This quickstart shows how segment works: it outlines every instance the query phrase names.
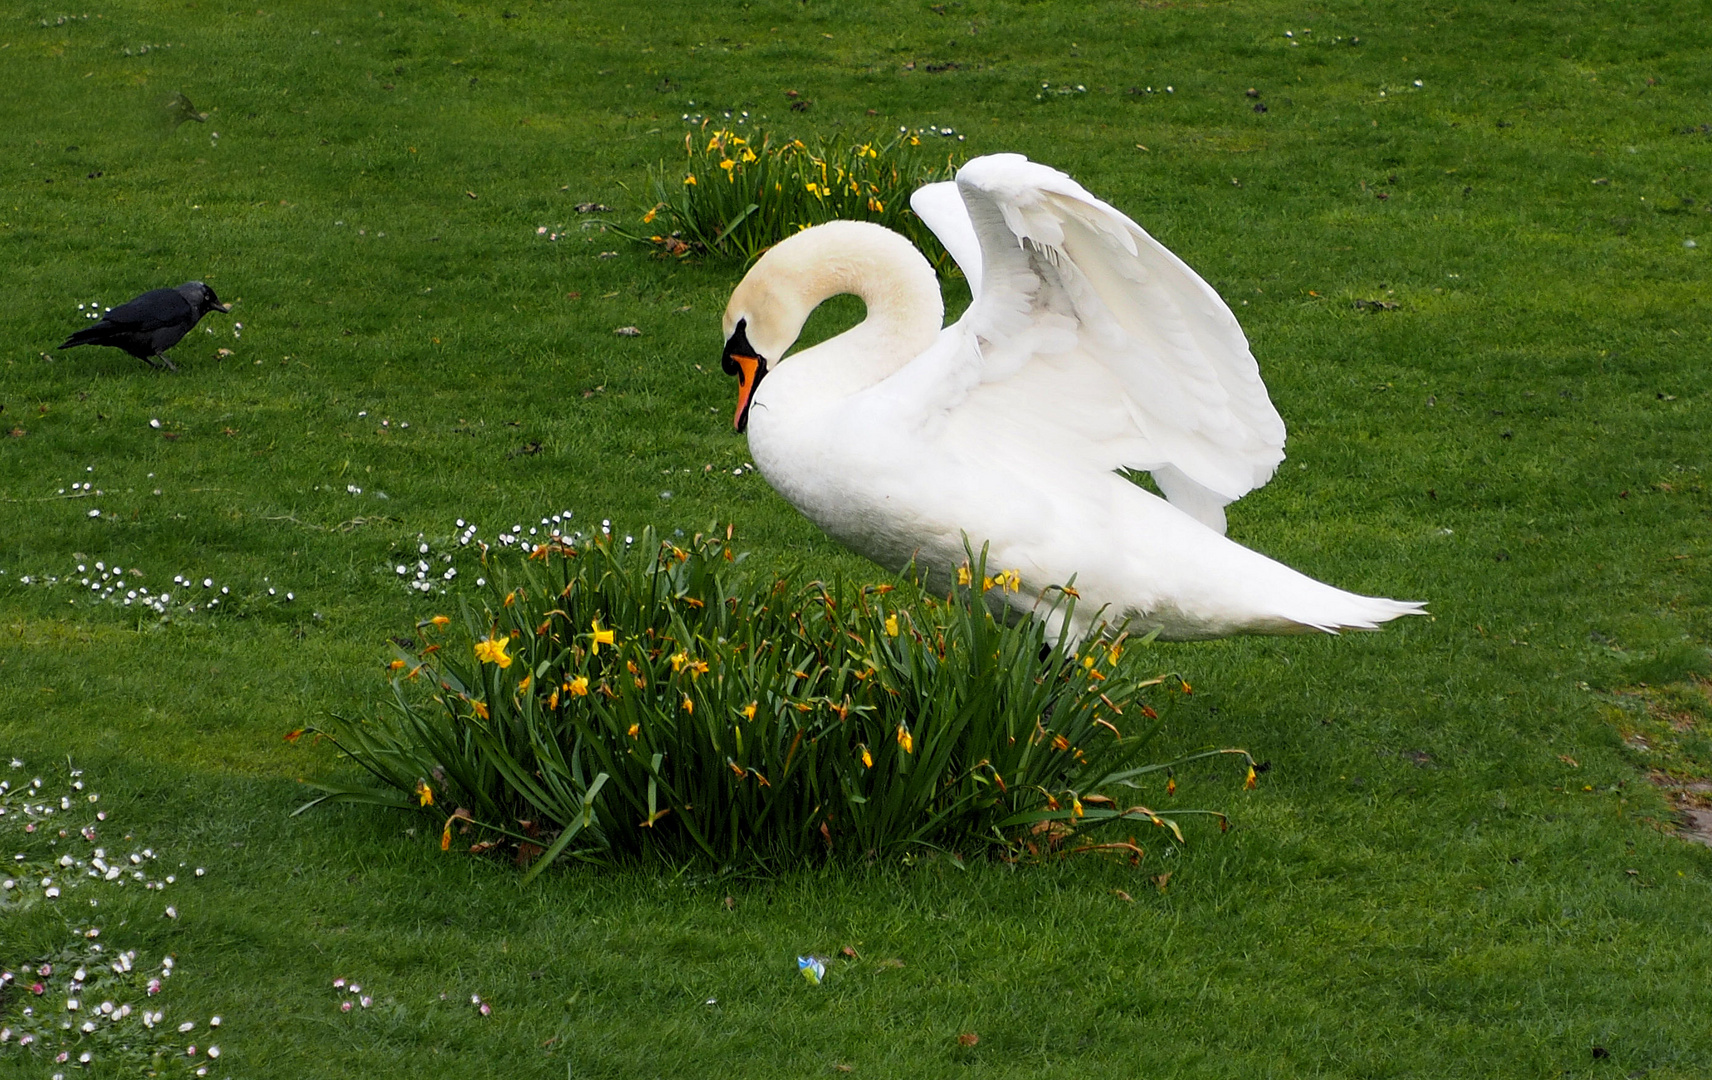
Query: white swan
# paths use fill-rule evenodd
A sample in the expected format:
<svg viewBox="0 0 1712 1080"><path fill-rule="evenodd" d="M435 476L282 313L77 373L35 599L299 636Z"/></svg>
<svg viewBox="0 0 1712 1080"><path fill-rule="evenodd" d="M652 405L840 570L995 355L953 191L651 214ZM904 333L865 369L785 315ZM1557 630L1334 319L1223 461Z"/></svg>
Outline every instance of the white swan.
<svg viewBox="0 0 1712 1080"><path fill-rule="evenodd" d="M1423 605L1355 595L1318 582L1224 537L1224 506L1268 480L1283 457L1284 429L1235 317L1210 286L1133 222L1057 171L1008 153L973 159L950 182L922 187L911 204L965 271L975 296L963 318L945 328L938 279L925 258L899 234L870 223L834 222L804 230L766 251L734 291L724 316L724 369L741 380L734 426L747 433L755 463L778 493L845 546L895 571L914 561L937 588L947 587L972 546L990 545L988 568L1020 570L1021 590L991 594L1027 611L1044 588L1072 581L1080 598L1070 631L1078 639L1090 631L1096 614L1174 639L1373 628ZM847 292L866 302L867 318L841 335L785 358L815 306ZM1150 471L1167 502L1116 473L1118 469Z"/></svg>

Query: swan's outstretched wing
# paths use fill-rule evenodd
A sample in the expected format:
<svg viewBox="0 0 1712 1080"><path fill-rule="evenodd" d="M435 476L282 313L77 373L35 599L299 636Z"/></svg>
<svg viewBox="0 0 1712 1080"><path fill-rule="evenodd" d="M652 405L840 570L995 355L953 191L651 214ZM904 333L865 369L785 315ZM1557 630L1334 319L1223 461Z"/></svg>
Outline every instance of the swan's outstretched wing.
<svg viewBox="0 0 1712 1080"><path fill-rule="evenodd" d="M957 184L952 180L925 185L917 189L910 197L911 208L940 241L967 279L972 297L980 294L982 260L981 247Z"/></svg>
<svg viewBox="0 0 1712 1080"><path fill-rule="evenodd" d="M1207 283L1130 219L1094 197L1068 176L1012 153L975 158L960 170L955 181L981 252L980 290L959 325L975 344L963 353L979 370L963 373L964 393L947 414L950 422L1034 440L1043 453L1070 455L1092 467L1151 471L1168 500L1223 532L1223 505L1267 482L1283 458L1284 424L1271 403L1244 334L1229 308ZM943 212L925 220L938 233Z"/></svg>

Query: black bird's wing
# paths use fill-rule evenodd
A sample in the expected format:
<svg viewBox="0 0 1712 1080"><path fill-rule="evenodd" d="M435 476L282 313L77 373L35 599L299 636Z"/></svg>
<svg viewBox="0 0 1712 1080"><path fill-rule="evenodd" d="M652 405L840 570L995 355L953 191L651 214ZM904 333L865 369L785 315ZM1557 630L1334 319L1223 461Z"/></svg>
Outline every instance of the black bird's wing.
<svg viewBox="0 0 1712 1080"><path fill-rule="evenodd" d="M196 318L189 303L176 289L162 288L147 292L107 312L101 321L128 330L155 330L178 324L193 325Z"/></svg>

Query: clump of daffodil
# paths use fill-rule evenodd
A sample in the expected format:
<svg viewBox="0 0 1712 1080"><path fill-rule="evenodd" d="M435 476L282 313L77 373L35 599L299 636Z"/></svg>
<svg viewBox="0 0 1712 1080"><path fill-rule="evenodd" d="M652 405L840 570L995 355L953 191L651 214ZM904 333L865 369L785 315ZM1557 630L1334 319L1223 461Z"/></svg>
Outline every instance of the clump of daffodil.
<svg viewBox="0 0 1712 1080"><path fill-rule="evenodd" d="M360 799L435 816L447 852L453 825L475 834L467 851L506 849L535 872L564 858L600 861L647 855L719 866L878 855L924 845L968 853L987 847L1004 858L1042 858L1068 850L1120 849L1139 860L1139 845L1079 839L1105 826L1164 828L1176 843L1178 819L1197 812L1149 806L1171 797L1170 765L1143 757L1167 701L1191 691L1186 681L1146 669L1150 653L1117 627L1103 626L1082 642L1059 641L1046 628L1069 621L1078 598L1063 586L1042 590L1038 618L997 619L973 583L1014 593L1024 588L1019 569L990 570L974 552L943 595L910 578L865 584L755 574L733 555L728 530L667 542L645 529L636 539L606 532L588 542L557 536L527 552L489 552L485 602L460 620L425 619L433 643L398 651L391 680L391 712L343 726L330 737L383 786L329 788L329 797ZM791 145L813 182L836 194L858 163ZM774 147L721 136L708 153L723 154L733 176L763 163Z"/></svg>
<svg viewBox="0 0 1712 1080"><path fill-rule="evenodd" d="M946 273L954 272L948 255L908 208L908 195L924 184L952 178L958 161L924 148L917 137L901 133L854 139L842 133L811 139L777 139L761 131L746 135L709 124L685 135L682 164L664 164L651 171L652 202L639 219L650 230L634 234L610 223L620 234L653 245L663 255L681 257L702 254L751 260L767 247L802 228L836 219L875 221L908 235ZM723 176L725 184L699 182L698 176Z"/></svg>

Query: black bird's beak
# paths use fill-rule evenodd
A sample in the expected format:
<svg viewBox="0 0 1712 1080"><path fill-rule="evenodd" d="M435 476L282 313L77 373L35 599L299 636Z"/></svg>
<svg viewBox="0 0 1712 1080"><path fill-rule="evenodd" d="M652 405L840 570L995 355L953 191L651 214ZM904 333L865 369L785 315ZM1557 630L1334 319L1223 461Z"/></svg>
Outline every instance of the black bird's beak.
<svg viewBox="0 0 1712 1080"><path fill-rule="evenodd" d="M767 361L756 352L746 338L746 320L740 320L731 337L726 343L722 360L722 368L726 374L739 377L739 390L734 417L734 429L740 433L745 432L753 395L768 371Z"/></svg>
<svg viewBox="0 0 1712 1080"><path fill-rule="evenodd" d="M228 303L224 304L220 303L215 303L214 309L223 313L229 313L232 309L232 305Z"/></svg>

